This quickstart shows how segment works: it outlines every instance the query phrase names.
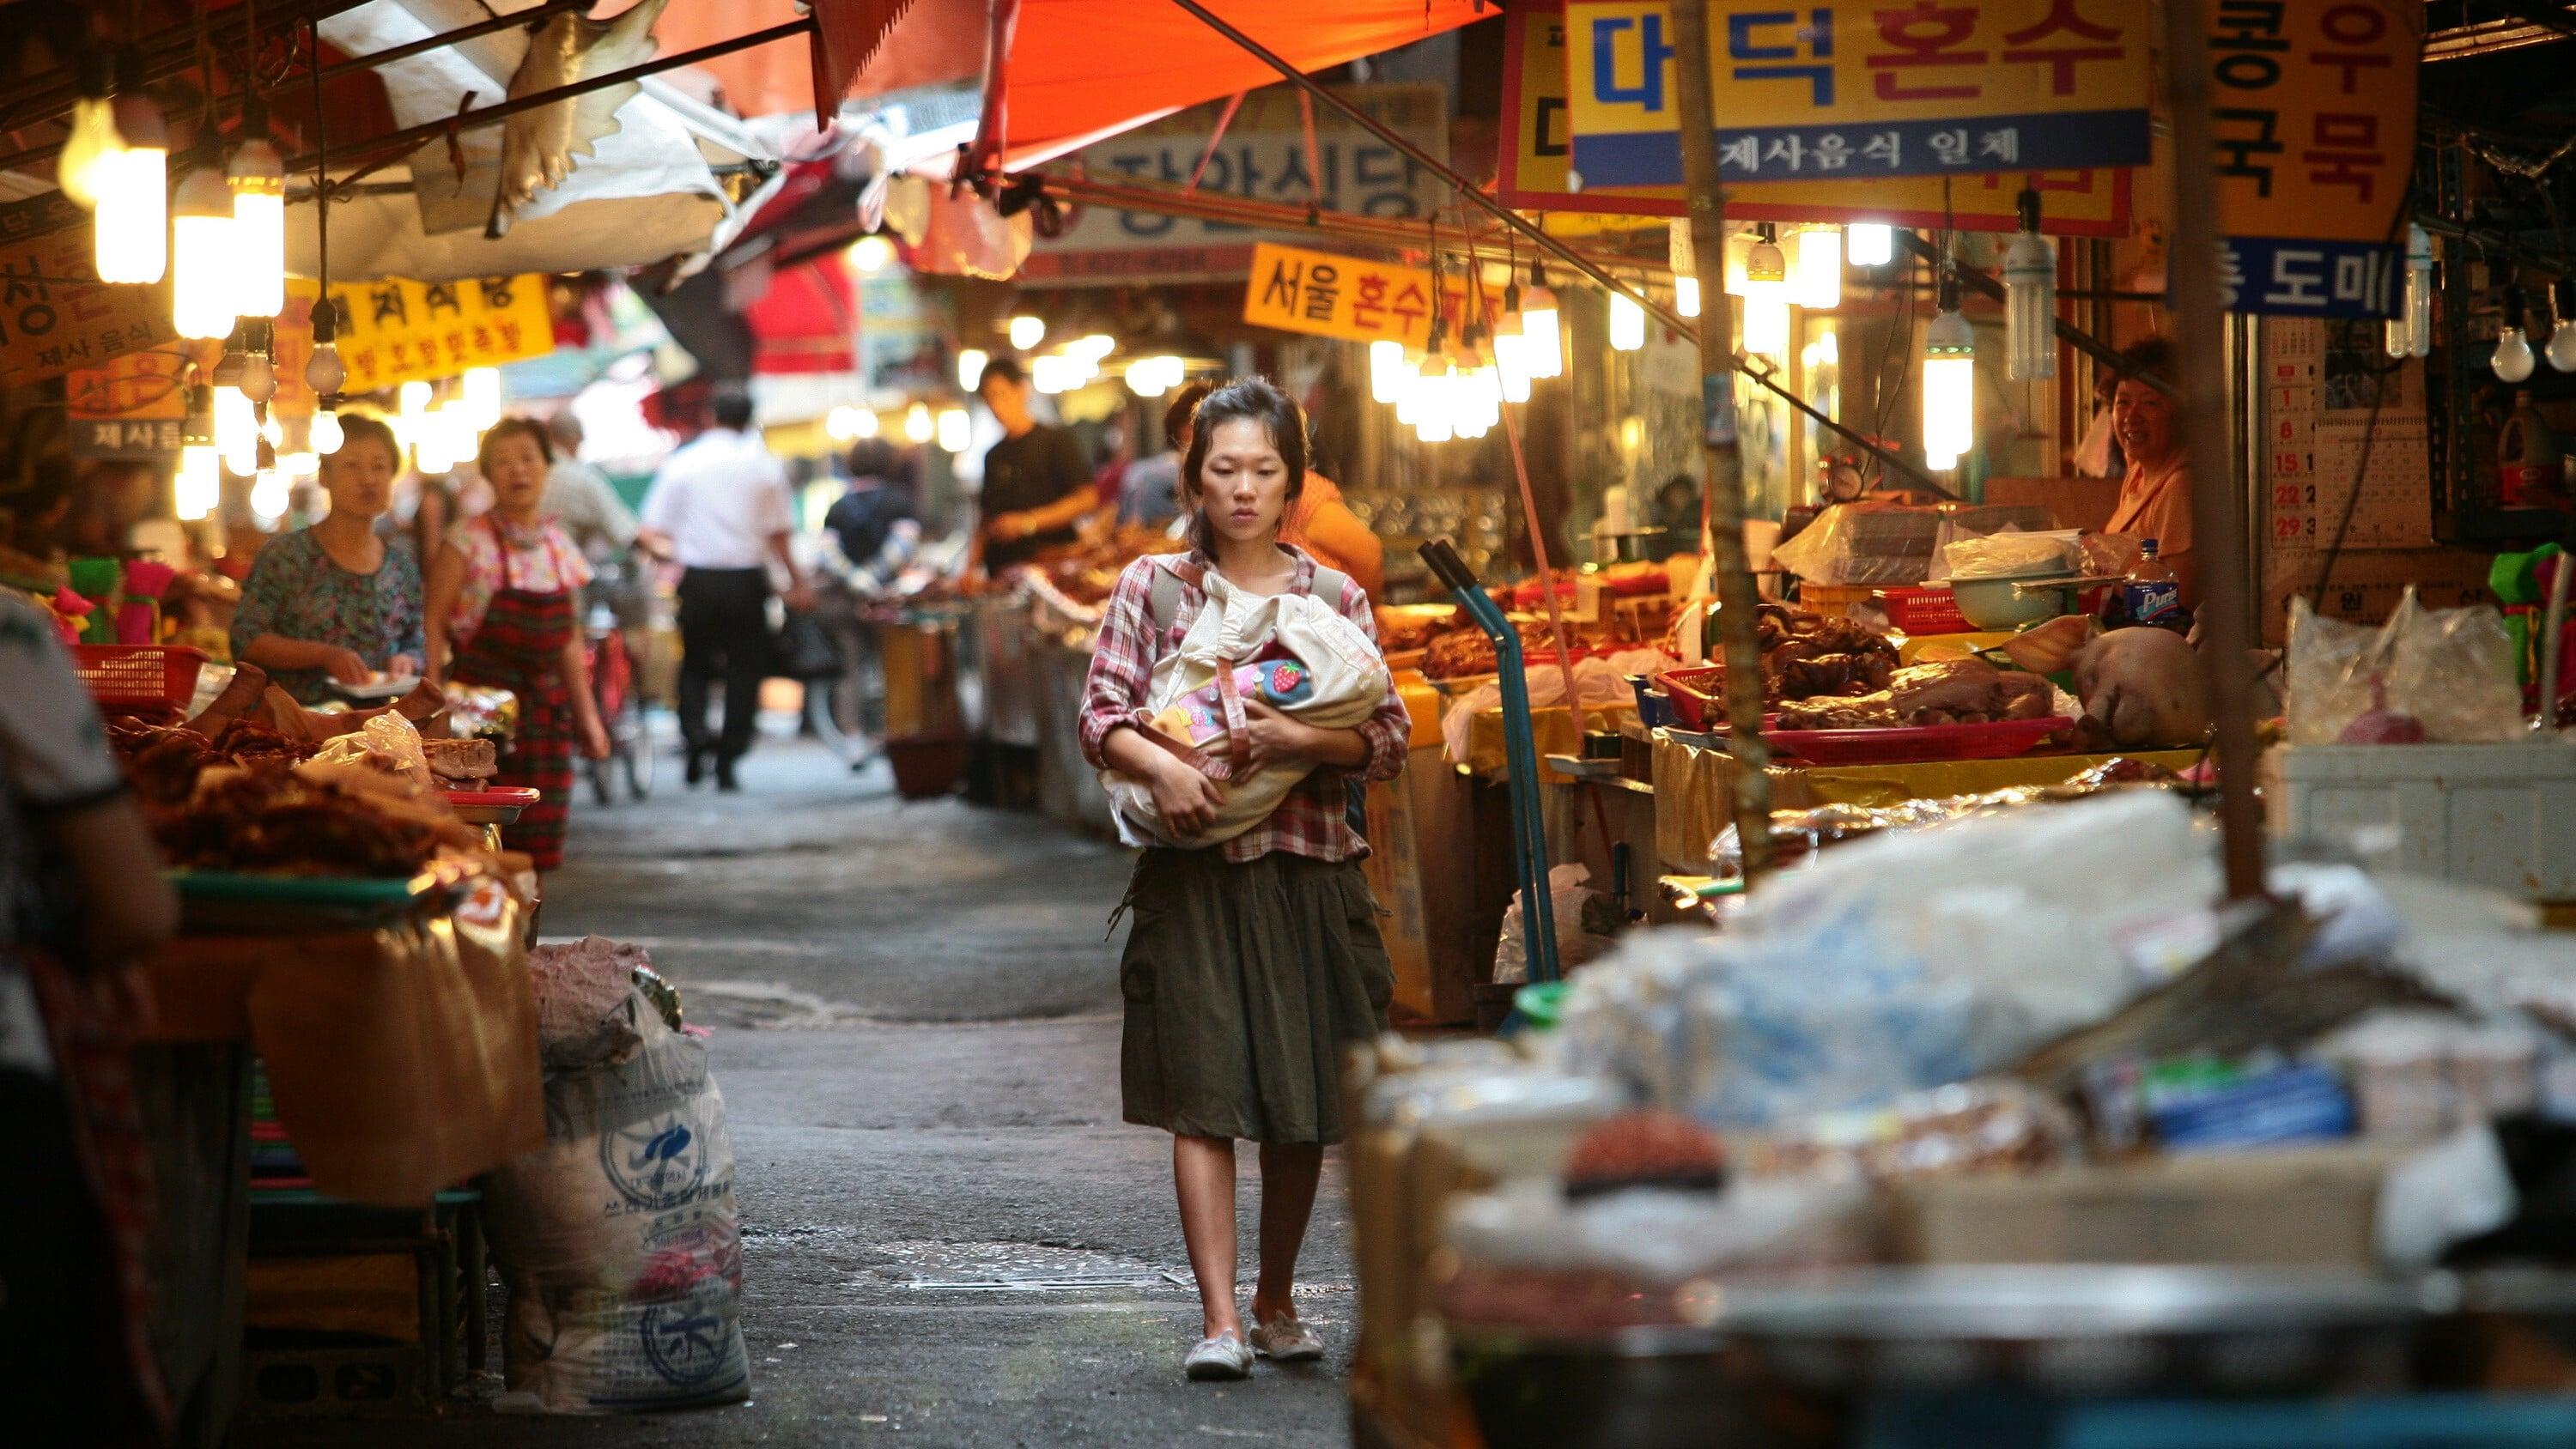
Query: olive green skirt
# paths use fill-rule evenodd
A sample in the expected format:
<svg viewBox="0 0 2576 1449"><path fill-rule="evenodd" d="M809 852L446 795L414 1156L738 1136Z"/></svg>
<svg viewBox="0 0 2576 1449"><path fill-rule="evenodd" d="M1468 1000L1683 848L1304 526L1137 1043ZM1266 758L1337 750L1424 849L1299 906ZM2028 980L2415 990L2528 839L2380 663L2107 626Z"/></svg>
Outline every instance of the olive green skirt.
<svg viewBox="0 0 2576 1449"><path fill-rule="evenodd" d="M1329 863L1278 851L1246 864L1228 863L1219 850L1151 849L1139 861L1126 901L1135 918L1120 965L1125 1008L1122 1066L1124 1120L1180 1134L1279 1143L1335 1142L1342 1137L1337 1077L1344 1048L1384 1029L1394 977L1377 925L1377 906L1358 862Z"/></svg>

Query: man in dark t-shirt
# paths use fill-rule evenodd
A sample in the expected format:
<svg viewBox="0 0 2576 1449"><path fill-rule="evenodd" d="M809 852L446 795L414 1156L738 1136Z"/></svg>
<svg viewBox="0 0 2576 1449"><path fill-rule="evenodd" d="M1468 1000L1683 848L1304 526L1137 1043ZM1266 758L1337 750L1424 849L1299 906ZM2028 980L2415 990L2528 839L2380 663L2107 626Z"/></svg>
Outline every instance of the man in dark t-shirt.
<svg viewBox="0 0 2576 1449"><path fill-rule="evenodd" d="M978 563L990 573L1028 560L1046 548L1074 541L1079 522L1097 506L1092 470L1078 439L1066 429L1038 424L1030 408L1030 384L1016 360L998 356L987 363L976 389L1007 434L985 456L976 547Z"/></svg>

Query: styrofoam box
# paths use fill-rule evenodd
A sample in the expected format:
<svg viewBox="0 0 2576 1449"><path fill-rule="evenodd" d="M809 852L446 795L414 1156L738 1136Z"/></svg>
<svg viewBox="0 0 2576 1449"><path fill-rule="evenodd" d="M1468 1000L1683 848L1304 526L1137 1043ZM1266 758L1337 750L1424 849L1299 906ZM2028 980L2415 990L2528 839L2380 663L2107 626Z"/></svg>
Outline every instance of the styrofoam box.
<svg viewBox="0 0 2576 1449"><path fill-rule="evenodd" d="M2576 748L2552 742L2533 743L2286 746L2268 752L2263 769L2272 834L2369 849L2372 836L2395 830L2397 869L2465 882L2540 901L2576 901Z"/></svg>

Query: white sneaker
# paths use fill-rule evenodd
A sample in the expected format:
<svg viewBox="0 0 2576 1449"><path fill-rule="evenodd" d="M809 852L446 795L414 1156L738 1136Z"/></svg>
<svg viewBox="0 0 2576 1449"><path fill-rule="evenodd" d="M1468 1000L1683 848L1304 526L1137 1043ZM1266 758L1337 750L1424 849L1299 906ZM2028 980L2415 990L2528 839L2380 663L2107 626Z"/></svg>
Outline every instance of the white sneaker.
<svg viewBox="0 0 2576 1449"><path fill-rule="evenodd" d="M1217 1335L1201 1339L1190 1351L1185 1360L1185 1374L1190 1381L1239 1380L1249 1377L1254 1360L1254 1353L1231 1329Z"/></svg>
<svg viewBox="0 0 2576 1449"><path fill-rule="evenodd" d="M1257 1323L1249 1332L1250 1346L1262 1355L1283 1363L1312 1361L1324 1357L1324 1347L1315 1332L1299 1318L1289 1317L1266 1324Z"/></svg>

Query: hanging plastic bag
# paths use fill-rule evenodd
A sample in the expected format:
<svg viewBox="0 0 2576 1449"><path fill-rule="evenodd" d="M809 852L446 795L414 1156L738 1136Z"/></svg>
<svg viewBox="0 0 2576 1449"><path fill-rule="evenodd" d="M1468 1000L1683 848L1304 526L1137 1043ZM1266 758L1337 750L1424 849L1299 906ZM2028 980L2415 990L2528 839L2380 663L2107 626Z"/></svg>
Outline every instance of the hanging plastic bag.
<svg viewBox="0 0 2576 1449"><path fill-rule="evenodd" d="M2407 742L2466 743L2514 741L2528 734L2510 636L2498 611L2486 606L2444 610L2425 610L2410 585L2386 622L2377 629L2317 615L2303 596L2292 600L2288 655L2287 734L2292 745Z"/></svg>
<svg viewBox="0 0 2576 1449"><path fill-rule="evenodd" d="M1580 864L1561 864L1550 868L1549 884L1559 966L1562 970L1589 958L1591 946L1583 927L1585 905L1597 893L1588 889L1589 868ZM1497 984L1516 984L1528 981L1526 907L1517 898L1505 913L1492 979Z"/></svg>

